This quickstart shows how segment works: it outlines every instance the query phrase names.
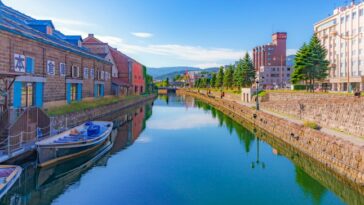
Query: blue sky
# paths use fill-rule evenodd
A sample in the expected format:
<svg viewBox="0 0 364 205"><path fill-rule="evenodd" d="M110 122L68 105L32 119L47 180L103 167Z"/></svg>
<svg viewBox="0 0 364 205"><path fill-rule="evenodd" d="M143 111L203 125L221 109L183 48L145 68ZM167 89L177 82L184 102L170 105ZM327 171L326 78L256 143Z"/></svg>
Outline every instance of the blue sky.
<svg viewBox="0 0 364 205"><path fill-rule="evenodd" d="M5 4L38 19L52 19L57 29L67 34L73 34L85 36L89 33L93 33L98 37L149 67L178 66L187 66L210 67L232 63L240 58L247 51L258 45L270 42L272 33L279 31L288 32L288 52L292 53L311 37L314 23L328 16L334 8L345 4L346 0L259 0L126 0L2 0Z"/></svg>

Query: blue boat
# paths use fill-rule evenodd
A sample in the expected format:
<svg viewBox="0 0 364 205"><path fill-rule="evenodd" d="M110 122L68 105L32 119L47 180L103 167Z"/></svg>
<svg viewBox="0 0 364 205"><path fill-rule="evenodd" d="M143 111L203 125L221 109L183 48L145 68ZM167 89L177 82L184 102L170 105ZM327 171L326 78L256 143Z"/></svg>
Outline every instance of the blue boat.
<svg viewBox="0 0 364 205"><path fill-rule="evenodd" d="M2 198L14 184L18 179L20 176L22 172L22 168L20 166L10 165L0 165L0 198Z"/></svg>
<svg viewBox="0 0 364 205"><path fill-rule="evenodd" d="M113 122L95 121L91 121L83 124L70 130L64 132L57 135L40 141L36 143L37 147L38 157L38 166L43 167L49 166L82 156L96 151L110 142L109 137L113 127Z"/></svg>

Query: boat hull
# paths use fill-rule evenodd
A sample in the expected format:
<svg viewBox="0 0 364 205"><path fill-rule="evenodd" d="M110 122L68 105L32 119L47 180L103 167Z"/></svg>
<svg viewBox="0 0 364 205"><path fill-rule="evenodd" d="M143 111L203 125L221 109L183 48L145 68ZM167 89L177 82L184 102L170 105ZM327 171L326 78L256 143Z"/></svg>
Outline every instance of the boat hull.
<svg viewBox="0 0 364 205"><path fill-rule="evenodd" d="M107 145L111 143L110 139L110 135L112 130L112 126L95 141L68 145L66 144L38 144L37 148L38 158L38 167L45 167L53 165L72 159L95 152L102 147Z"/></svg>
<svg viewBox="0 0 364 205"><path fill-rule="evenodd" d="M9 176L8 175L7 180L6 178L7 183L1 186L0 191L0 199L9 191L18 179L20 176L22 172L22 168L18 166L4 165L0 165L0 170L3 167L15 167L15 169L13 173Z"/></svg>

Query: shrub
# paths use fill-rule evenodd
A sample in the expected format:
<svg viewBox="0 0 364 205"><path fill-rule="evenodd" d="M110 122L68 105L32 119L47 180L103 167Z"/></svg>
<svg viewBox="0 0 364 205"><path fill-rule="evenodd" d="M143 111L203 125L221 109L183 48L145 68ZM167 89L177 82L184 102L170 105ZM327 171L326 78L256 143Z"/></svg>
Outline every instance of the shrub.
<svg viewBox="0 0 364 205"><path fill-rule="evenodd" d="M297 84L295 85L293 85L293 90L306 90L308 86L307 85L303 85Z"/></svg>
<svg viewBox="0 0 364 205"><path fill-rule="evenodd" d="M321 129L320 128L318 124L314 122L309 121L305 121L304 124L305 127L307 127L317 130Z"/></svg>

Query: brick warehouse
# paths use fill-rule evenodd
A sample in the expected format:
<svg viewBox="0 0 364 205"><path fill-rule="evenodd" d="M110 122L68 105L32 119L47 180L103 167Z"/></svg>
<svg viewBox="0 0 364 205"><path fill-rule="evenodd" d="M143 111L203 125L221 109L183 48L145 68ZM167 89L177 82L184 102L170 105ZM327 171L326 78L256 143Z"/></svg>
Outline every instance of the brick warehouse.
<svg viewBox="0 0 364 205"><path fill-rule="evenodd" d="M145 82L146 74L144 71L143 65L138 62L115 48L112 47L96 38L93 34L89 34L88 37L83 40L83 46L87 48L92 52L102 57L113 64L112 79L112 84L113 92L117 95L124 95L133 94L138 95L142 94L146 91L146 87Z"/></svg>
<svg viewBox="0 0 364 205"><path fill-rule="evenodd" d="M0 0L0 78L2 81L0 84L0 89L5 92L5 100L0 101L3 107L11 106L17 108L34 106L41 107L46 107L54 105L69 103L73 101L79 101L86 98L93 98L111 94L111 80L112 64L100 57L91 53L87 49L82 47L82 38L79 36L67 36L56 30L51 21L47 20L37 20L23 14L6 6Z"/></svg>

